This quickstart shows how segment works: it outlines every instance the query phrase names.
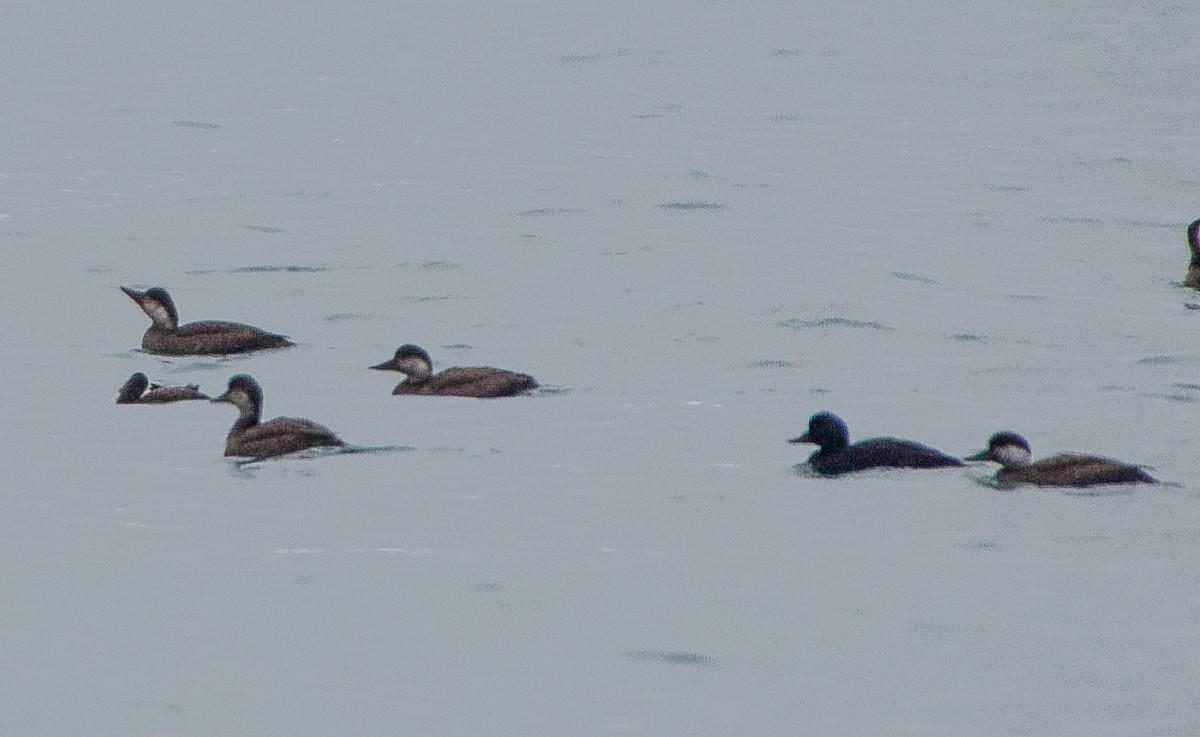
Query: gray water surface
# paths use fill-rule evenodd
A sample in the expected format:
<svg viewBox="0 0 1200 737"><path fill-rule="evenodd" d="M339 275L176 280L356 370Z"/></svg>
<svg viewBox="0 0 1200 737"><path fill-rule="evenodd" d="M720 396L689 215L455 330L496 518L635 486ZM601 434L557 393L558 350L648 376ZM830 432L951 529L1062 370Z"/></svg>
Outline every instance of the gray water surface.
<svg viewBox="0 0 1200 737"><path fill-rule="evenodd" d="M795 5L771 2L563 3L290 3L208 4L124 1L15 4L0 34L7 154L0 163L0 335L6 392L0 511L0 734L562 735L595 734L1185 735L1200 732L1200 509L1195 419L1200 393L1200 295L1179 286L1187 261L1182 228L1200 213L1196 7L1160 2L1071 6L1028 2ZM1038 456L1079 449L1146 464L1171 485L1081 493L991 488L988 467L817 479L795 468L809 450L784 443L825 408L842 414L855 436L898 435L967 455L1000 428L1025 433ZM231 373L251 373L264 385L266 414L309 417L378 452L235 464L220 456L234 413L228 405L114 406L117 387L134 371L220 393ZM236 358L159 358L137 350L147 321L117 286L168 287L184 320L234 319L292 335L297 348ZM407 341L426 346L438 365L494 365L535 374L549 390L507 401L389 396L397 377L366 370Z"/></svg>

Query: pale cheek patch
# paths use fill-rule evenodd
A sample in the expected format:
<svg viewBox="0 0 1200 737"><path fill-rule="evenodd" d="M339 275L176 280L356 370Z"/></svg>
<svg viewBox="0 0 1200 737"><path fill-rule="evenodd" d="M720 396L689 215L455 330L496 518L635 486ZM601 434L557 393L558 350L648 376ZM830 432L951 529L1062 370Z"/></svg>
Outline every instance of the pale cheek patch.
<svg viewBox="0 0 1200 737"><path fill-rule="evenodd" d="M228 392L228 401L240 409L253 409L253 402L247 393L239 389L236 389Z"/></svg>
<svg viewBox="0 0 1200 737"><path fill-rule="evenodd" d="M170 315L166 308L159 304L153 303L146 312L156 325L170 327L172 323Z"/></svg>
<svg viewBox="0 0 1200 737"><path fill-rule="evenodd" d="M1028 465L1031 459L1030 454L1024 449L1015 445L1004 445L995 449L994 454L996 458L1002 465L1018 467Z"/></svg>
<svg viewBox="0 0 1200 737"><path fill-rule="evenodd" d="M424 362L419 359L410 357L400 360L397 365L401 372L408 374L422 376L426 375L431 372L431 367L427 366Z"/></svg>

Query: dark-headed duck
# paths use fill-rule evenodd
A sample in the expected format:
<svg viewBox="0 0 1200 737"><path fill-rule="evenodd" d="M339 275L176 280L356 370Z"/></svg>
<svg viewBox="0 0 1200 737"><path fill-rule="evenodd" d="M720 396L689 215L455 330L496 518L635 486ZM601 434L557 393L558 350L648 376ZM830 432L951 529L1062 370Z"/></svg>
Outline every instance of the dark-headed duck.
<svg viewBox="0 0 1200 737"><path fill-rule="evenodd" d="M227 321L201 321L178 325L178 314L172 299L163 288L154 287L143 292L122 286L121 290L140 306L153 323L142 338L142 349L150 353L168 355L228 355L295 345L285 336L268 332L253 326Z"/></svg>
<svg viewBox="0 0 1200 737"><path fill-rule="evenodd" d="M1082 487L1105 484L1158 483L1143 467L1104 457L1072 453L1063 453L1033 462L1029 444L1021 435L1011 432L999 432L991 436L986 449L964 459L970 461L993 461L1002 465L995 478L1003 483L1024 483L1047 486Z"/></svg>
<svg viewBox="0 0 1200 737"><path fill-rule="evenodd" d="M454 367L433 374L431 358L425 350L415 345L406 344L398 348L391 359L368 368L369 369L398 371L406 375L406 379L394 388L392 395L426 395L489 398L513 396L538 387L537 381L529 375L491 367Z"/></svg>
<svg viewBox="0 0 1200 737"><path fill-rule="evenodd" d="M316 447L340 447L346 444L328 428L306 419L290 417L280 417L265 422L261 421L263 397L261 387L251 376L240 374L230 378L226 392L211 401L232 403L239 409L239 416L227 437L224 455L259 459L286 454Z"/></svg>
<svg viewBox="0 0 1200 737"><path fill-rule="evenodd" d="M803 435L789 440L790 443L810 443L818 446L818 450L811 454L808 461L812 468L823 475L835 475L876 468L932 468L962 466L962 461L932 448L916 442L888 437L867 439L850 445L848 426L836 415L829 412L813 414L809 421L808 431Z"/></svg>
<svg viewBox="0 0 1200 737"><path fill-rule="evenodd" d="M208 396L199 391L198 385L194 384L183 386L163 386L151 383L146 375L141 372L134 372L121 388L116 400L116 404L155 404L189 400L208 400Z"/></svg>

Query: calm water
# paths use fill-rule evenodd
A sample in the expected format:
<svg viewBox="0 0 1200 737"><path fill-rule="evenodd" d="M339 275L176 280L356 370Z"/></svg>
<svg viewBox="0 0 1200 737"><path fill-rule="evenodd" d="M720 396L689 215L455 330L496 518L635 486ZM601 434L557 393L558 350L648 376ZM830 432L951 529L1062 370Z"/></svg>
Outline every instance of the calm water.
<svg viewBox="0 0 1200 737"><path fill-rule="evenodd" d="M332 15L324 2L253 2L253 8L125 1L19 4L0 30L7 152L0 165L1 335L7 395L0 505L0 734L927 734L1193 734L1200 730L1200 505L1195 418L1200 397L1200 295L1182 288L1185 223L1200 214L1200 100L1194 91L1200 9L1165 2L1109 3L1083 13L1035 2L994 2L968 11L931 2L841 3L824 9L769 2L605 3L587 10L556 3L360 3ZM989 468L816 480L793 469L809 450L785 444L820 409L840 412L856 436L901 434L965 455L1001 428L1024 432L1038 456L1074 448L1147 464L1174 486L1084 495L1047 491L1000 492L981 483ZM134 371L218 393L231 373L251 372L266 389L266 415L305 415L378 452L234 465L220 456L234 413L229 406L114 407L116 389ZM147 322L117 285L168 287L184 319L235 319L290 334L300 347L228 360L154 358L136 350ZM497 402L388 396L398 377L365 370L406 341L427 346L439 366L490 364L532 373L551 389L537 396Z"/></svg>

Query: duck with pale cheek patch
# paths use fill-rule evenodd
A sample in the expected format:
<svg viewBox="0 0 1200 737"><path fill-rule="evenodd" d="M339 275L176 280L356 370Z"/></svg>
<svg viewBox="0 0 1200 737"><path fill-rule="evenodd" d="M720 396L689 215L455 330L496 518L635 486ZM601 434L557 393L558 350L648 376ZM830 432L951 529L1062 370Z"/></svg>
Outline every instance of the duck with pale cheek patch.
<svg viewBox="0 0 1200 737"><path fill-rule="evenodd" d="M1024 483L1046 486L1081 487L1106 484L1157 483L1156 479L1149 475L1143 467L1104 457L1073 453L1063 453L1034 462L1029 444L1021 435L1011 432L999 432L990 437L988 448L964 459L970 461L994 461L1002 466L994 478L1001 483Z"/></svg>
<svg viewBox="0 0 1200 737"><path fill-rule="evenodd" d="M821 411L810 418L808 430L804 435L789 440L788 443L809 443L817 445L818 449L808 459L810 466L820 474L830 476L877 468L930 468L963 466L960 460L928 446L911 441L888 437L867 439L850 445L848 426L836 414Z"/></svg>
<svg viewBox="0 0 1200 737"><path fill-rule="evenodd" d="M153 323L142 338L142 347L146 352L164 355L227 355L267 349L288 347L294 345L286 336L271 333L250 325L226 321L201 321L179 325L177 312L172 299L164 289L157 287L142 292L122 286L121 290L140 306Z"/></svg>
<svg viewBox="0 0 1200 737"><path fill-rule="evenodd" d="M121 388L116 400L116 404L158 404L190 400L208 400L208 396L199 391L198 385L194 384L183 386L163 386L156 384L152 384L144 373L135 372Z"/></svg>
<svg viewBox="0 0 1200 737"><path fill-rule="evenodd" d="M413 344L405 344L396 350L393 358L368 368L375 370L397 371L406 375L406 379L394 388L392 395L425 395L485 398L509 397L537 388L539 383L530 375L491 367L455 367L433 374L431 358L425 350Z"/></svg>
<svg viewBox="0 0 1200 737"><path fill-rule="evenodd" d="M261 421L263 396L260 385L249 375L239 374L231 378L226 392L211 401L231 403L239 409L239 417L227 436L224 455L259 459L282 455L316 447L342 447L346 444L327 427L303 418L281 417L265 422Z"/></svg>

